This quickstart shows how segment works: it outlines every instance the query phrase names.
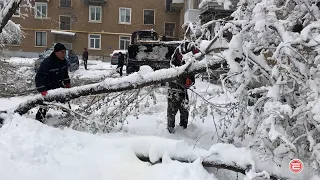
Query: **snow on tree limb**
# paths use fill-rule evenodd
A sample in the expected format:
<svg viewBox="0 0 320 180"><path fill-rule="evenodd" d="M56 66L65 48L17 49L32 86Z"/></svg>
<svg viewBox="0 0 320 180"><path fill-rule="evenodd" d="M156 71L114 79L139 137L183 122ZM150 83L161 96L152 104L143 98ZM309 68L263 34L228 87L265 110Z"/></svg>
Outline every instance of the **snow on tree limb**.
<svg viewBox="0 0 320 180"><path fill-rule="evenodd" d="M208 151L203 149L197 148L193 148L186 143L182 140L171 140L170 144L155 143L151 143L151 144L146 141L144 148L139 147L133 143L131 145L137 156L141 160L153 164L162 163L165 161L171 160L178 161L186 163L201 163L205 167L212 167L220 169L225 169L241 173L247 175L248 179L253 179L256 177L263 177L263 178L276 180L297 179L294 175L289 177L280 172L276 174L270 174L265 171L257 169L256 165L260 163L253 160L252 152L247 148L238 148L231 144L225 144L219 143L211 146L211 147Z"/></svg>
<svg viewBox="0 0 320 180"><path fill-rule="evenodd" d="M47 96L43 98L40 94L31 99L26 102L19 105L14 112L21 114L21 115L27 113L31 109L41 104L45 101L50 102L61 99L67 99L69 100L85 96L115 92L119 92L133 89L137 89L156 84L163 82L169 82L174 80L184 75L193 73L206 72L207 67L218 68L220 67L222 62L224 62L224 59L217 57L213 59L206 58L200 61L196 61L189 66L189 64L184 65L184 66L167 69L163 69L152 72L150 71L134 73L128 76L121 78L111 79L107 79L103 82L94 84L71 88L72 89L57 89L49 91ZM188 68L188 72L186 72L186 68Z"/></svg>
<svg viewBox="0 0 320 180"><path fill-rule="evenodd" d="M23 0L10 0L6 5L0 12L0 22L1 20L0 29L0 33L2 33L3 29L6 25L10 19L19 7L19 6L22 1Z"/></svg>

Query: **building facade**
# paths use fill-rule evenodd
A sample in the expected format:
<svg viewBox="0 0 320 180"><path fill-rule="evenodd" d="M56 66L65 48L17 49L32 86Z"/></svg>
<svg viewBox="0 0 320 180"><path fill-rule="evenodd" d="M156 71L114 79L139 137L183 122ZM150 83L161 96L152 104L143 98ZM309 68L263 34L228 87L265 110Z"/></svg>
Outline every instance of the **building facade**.
<svg viewBox="0 0 320 180"><path fill-rule="evenodd" d="M23 36L20 41L14 42L8 46L10 51L16 54L24 54L24 56L32 56L36 57L39 53L59 42L64 43L67 48L72 49L78 54L82 54L84 48L88 49L90 55L98 57L107 56L114 50L119 49L126 49L130 43L131 33L137 30L144 29L153 29L161 36L165 36L170 39L175 40L181 39L183 35L181 26L184 22L184 15L183 11L185 2L180 0L35 0L32 10L24 8L19 9L11 20L20 25L23 32Z"/></svg>

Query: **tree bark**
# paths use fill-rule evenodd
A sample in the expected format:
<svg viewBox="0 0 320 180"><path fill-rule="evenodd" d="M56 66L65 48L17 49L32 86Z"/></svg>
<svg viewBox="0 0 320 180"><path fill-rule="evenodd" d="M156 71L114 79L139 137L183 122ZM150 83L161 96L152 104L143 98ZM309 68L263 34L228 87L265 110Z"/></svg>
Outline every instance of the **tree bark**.
<svg viewBox="0 0 320 180"><path fill-rule="evenodd" d="M13 3L12 8L11 6L7 14L4 15L0 25L0 33L2 33L2 31L5 26L8 22L19 7L19 6L22 1L23 0L19 0L21 1L15 2ZM5 6L4 9L6 8Z"/></svg>
<svg viewBox="0 0 320 180"><path fill-rule="evenodd" d="M61 99L67 99L69 100L78 98L84 96L94 95L101 94L124 91L129 90L142 88L148 86L166 82L170 82L188 74L193 74L202 72L206 72L208 66L213 69L221 68L221 63L225 61L222 59L213 60L209 60L203 59L203 60L195 62L189 65L177 67L177 71L172 68L168 69L163 69L149 73L148 75L148 79L138 79L141 77L133 77L137 74L132 74L128 76L119 79L119 83L113 83L103 82L95 84L82 86L68 89L59 89L53 90L46 97L41 97L41 95L35 96L35 98L31 99L24 103L20 104L14 112L21 115L27 113L31 109L38 105L43 104L44 101L49 102L58 101ZM127 81L123 81L126 79Z"/></svg>
<svg viewBox="0 0 320 180"><path fill-rule="evenodd" d="M205 167L211 167L219 169L224 169L229 170L235 172L241 173L245 175L247 170L241 167L235 165L233 166L224 164L219 162L209 161L204 160L201 164ZM162 159L154 163L151 162L149 158L149 157L143 155L137 154L136 154L138 159L139 159L144 162L148 162L154 165L162 162ZM170 159L184 163L191 163L195 161L196 160L189 161L191 160L187 160L181 157L175 157ZM281 177L278 175L268 173L270 174L270 179L275 180L284 180L291 179L286 177Z"/></svg>

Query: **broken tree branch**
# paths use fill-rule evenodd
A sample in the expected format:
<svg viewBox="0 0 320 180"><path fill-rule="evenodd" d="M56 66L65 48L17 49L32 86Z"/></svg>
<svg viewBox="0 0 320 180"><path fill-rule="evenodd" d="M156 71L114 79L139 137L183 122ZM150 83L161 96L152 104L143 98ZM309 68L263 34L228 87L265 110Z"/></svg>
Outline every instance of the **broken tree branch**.
<svg viewBox="0 0 320 180"><path fill-rule="evenodd" d="M224 169L232 171L241 173L245 175L246 173L249 169L245 169L242 167L237 166L236 164L234 165L229 165L218 162L207 160L203 160L201 164L205 167L211 167L219 169ZM161 158L156 162L155 163L151 162L149 157L144 155L138 154L136 154L137 158L144 162L148 162L154 165L154 164L158 164L162 162L162 160ZM178 161L184 163L192 163L196 160L188 160L183 158L177 157L173 157L172 160ZM286 180L290 178L285 177L281 177L277 175L268 173L270 174L270 179L275 180Z"/></svg>
<svg viewBox="0 0 320 180"><path fill-rule="evenodd" d="M20 1L13 2L11 7L10 8L11 2L8 3L7 6L2 9L1 14L3 16L0 26L0 33L2 33L2 31L5 26L8 22L19 7L19 6L22 1L23 0L18 0ZM4 14L5 13L7 14Z"/></svg>
<svg viewBox="0 0 320 180"><path fill-rule="evenodd" d="M140 72L134 73L128 76L122 78L112 79L106 79L104 82L67 89L57 89L49 91L47 96L43 97L41 95L37 95L33 98L24 103L20 104L13 112L18 113L21 115L27 113L31 109L39 105L43 104L44 101L49 102L65 99L69 100L78 98L84 96L94 95L115 92L119 92L129 90L142 88L148 86L165 82L170 82L179 78L186 75L198 73L205 72L208 67L215 69L219 68L224 61L225 60L217 57L217 59L204 59L200 61L197 61L191 64L188 69L188 72L185 71L187 64L183 66L167 69L162 69L157 71L140 74Z"/></svg>

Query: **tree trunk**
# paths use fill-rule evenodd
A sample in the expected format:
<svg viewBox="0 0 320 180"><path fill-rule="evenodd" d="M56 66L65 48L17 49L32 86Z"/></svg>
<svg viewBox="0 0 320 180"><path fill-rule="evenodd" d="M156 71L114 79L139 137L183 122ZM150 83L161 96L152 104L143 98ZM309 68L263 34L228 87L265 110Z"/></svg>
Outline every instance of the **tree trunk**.
<svg viewBox="0 0 320 180"><path fill-rule="evenodd" d="M245 175L247 170L249 170L250 169L245 169L236 165L233 166L221 163L222 162L218 162L205 160L201 164L205 167L211 167L219 169L224 169L232 171L241 173ZM152 163L148 157L144 155L136 154L138 158L139 159L144 162L148 162L154 165L162 162L162 159L154 163ZM281 176L269 173L270 175L270 179L275 180L284 180L291 179L286 177L281 177ZM184 159L183 157L176 157L170 159L184 163L191 163L195 161L195 160L192 161Z"/></svg>
<svg viewBox="0 0 320 180"><path fill-rule="evenodd" d="M116 79L108 79L103 82L95 84L76 87L69 89L57 89L49 91L48 95L44 97L38 95L24 103L20 104L18 108L14 112L18 113L21 115L27 113L31 109L43 103L43 101L51 102L54 101L58 101L61 99L67 99L69 100L78 98L84 96L103 94L107 93L118 92L140 88L165 82L169 82L175 80L180 77L185 75L198 73L201 72L206 72L208 66L213 69L221 68L221 63L225 61L222 59L212 60L208 60L204 59L200 61L197 61L189 65L188 64L179 67L167 69L163 69L146 74L141 76L136 73L130 75L122 78ZM145 79L142 78L145 77Z"/></svg>
<svg viewBox="0 0 320 180"><path fill-rule="evenodd" d="M19 2L13 2L12 6L10 7L9 8L8 12L5 14L1 14L3 15L3 18L0 25L0 33L2 33L2 31L5 26L8 22L19 7L19 6L22 1L22 0L17 1ZM4 7L2 11L2 13L6 10L7 7ZM10 2L7 3L10 4Z"/></svg>

